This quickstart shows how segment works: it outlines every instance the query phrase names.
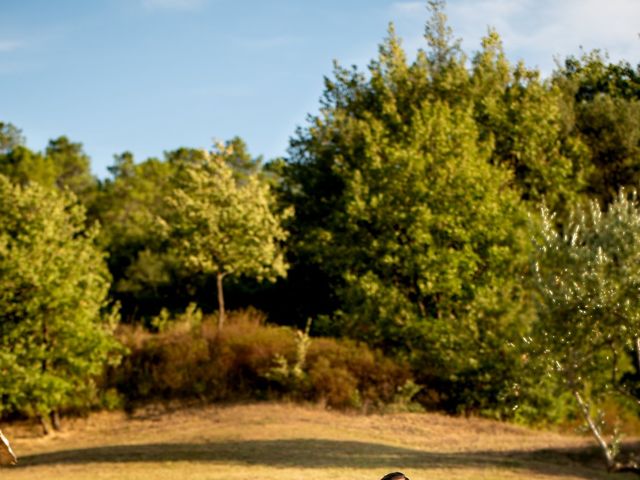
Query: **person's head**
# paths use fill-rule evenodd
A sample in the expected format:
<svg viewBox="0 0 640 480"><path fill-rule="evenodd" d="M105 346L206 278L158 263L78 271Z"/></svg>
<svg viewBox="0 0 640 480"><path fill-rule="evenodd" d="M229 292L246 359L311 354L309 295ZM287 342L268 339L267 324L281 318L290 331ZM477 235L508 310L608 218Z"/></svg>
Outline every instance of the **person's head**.
<svg viewBox="0 0 640 480"><path fill-rule="evenodd" d="M404 473L398 472L392 472L383 476L381 480L408 480L410 479L403 474Z"/></svg>

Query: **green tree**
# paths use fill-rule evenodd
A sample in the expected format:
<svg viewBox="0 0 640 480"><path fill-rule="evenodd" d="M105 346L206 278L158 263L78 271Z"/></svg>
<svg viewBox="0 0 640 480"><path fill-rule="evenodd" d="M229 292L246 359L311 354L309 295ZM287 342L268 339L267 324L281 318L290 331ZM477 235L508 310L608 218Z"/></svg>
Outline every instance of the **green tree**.
<svg viewBox="0 0 640 480"><path fill-rule="evenodd" d="M613 201L621 187L635 188L640 181L640 67L633 68L626 62L612 64L598 51L583 54L581 58L569 57L561 68L554 73L553 83L565 94L566 123L572 136L587 146L586 156L591 167L587 177L587 192L604 204Z"/></svg>
<svg viewBox="0 0 640 480"><path fill-rule="evenodd" d="M23 145L17 145L4 154L0 154L0 174L5 175L13 181L22 185L26 185L32 182L51 188L55 185L56 170L53 164L44 156L40 152L35 152Z"/></svg>
<svg viewBox="0 0 640 480"><path fill-rule="evenodd" d="M637 373L640 369L640 269L640 206L636 195L621 191L604 212L595 200L584 209L574 209L572 215L561 230L557 228L555 219L546 209L542 209L542 219L535 233L534 281L539 297L539 319L529 340L533 351L537 353L549 373L563 389L571 393L599 445L603 449L609 471L633 471L640 474L640 465L632 458L626 461L620 454L617 436L610 443L605 437L602 424L598 420L598 409L608 397L621 402L629 399L638 403Z"/></svg>
<svg viewBox="0 0 640 480"><path fill-rule="evenodd" d="M537 204L543 201L552 208L561 208L568 203L573 203L584 190L586 184L588 151L584 144L571 132L572 124L566 117L566 107L563 93L559 87L541 79L538 71L526 68L524 64L510 65L503 50L502 42L495 31L491 30L482 41L482 48L475 56L472 63L471 85L475 116L481 139L491 151L491 162L507 167L514 174L514 181L524 200Z"/></svg>
<svg viewBox="0 0 640 480"><path fill-rule="evenodd" d="M227 276L245 276L273 281L278 277L286 274L286 265L281 247L287 235L281 224L288 212L275 212L275 200L268 185L255 173L247 173L238 178L234 169L230 165L238 156L233 142L219 145L211 152L202 151L196 161L181 164L177 173L176 187L168 200L170 212L162 221L166 226L175 256L183 261L186 266L193 271L215 276L219 309L218 328L223 328L225 317L223 279Z"/></svg>
<svg viewBox="0 0 640 480"><path fill-rule="evenodd" d="M521 366L516 350L508 344L526 329L526 304L518 279L526 264L525 210L517 191L513 187L513 175L505 166L491 162L491 145L481 140L468 73L455 49L440 47L431 54L420 52L415 62L410 65L392 28L388 39L382 44L378 58L369 64L368 75L336 67L335 78L327 80L321 111L292 141L283 195L293 204L297 212L291 228L296 267L320 272L315 281L327 283L339 306L329 313L331 333L353 336L410 355L422 381L440 392L442 405L453 410L465 408L506 415L510 388ZM446 29L430 27L432 31L446 33Z"/></svg>
<svg viewBox="0 0 640 480"><path fill-rule="evenodd" d="M90 159L83 150L82 144L71 142L65 135L49 141L48 145L43 153L32 151L24 145L24 140L19 129L10 124L0 123L0 173L23 185L33 182L38 183L49 188L68 189L75 194L86 207L90 207L93 203L97 185L97 181L90 171Z"/></svg>
<svg viewBox="0 0 640 480"><path fill-rule="evenodd" d="M14 185L5 177L0 175L0 264L0 369L3 373L0 384L4 408L39 417L44 425L49 416L57 427L57 411L70 407L85 407L95 399L94 378L101 373L106 361L114 358L118 347L111 333L116 316L104 312L109 280L103 254L96 245L97 228L85 229L84 210L69 193L59 193L34 183L27 186Z"/></svg>
<svg viewBox="0 0 640 480"><path fill-rule="evenodd" d="M102 182L93 208L96 217L103 226L100 233L100 243L107 252L109 269L113 278L111 295L122 304L123 319L131 320L134 315L140 317L157 314L160 308L172 306L171 299L164 294L165 290L170 290L173 296L180 296L182 279L174 278L173 263L155 217L166 214L164 197L174 188L174 178L177 166L171 162L151 158L136 165L132 154L125 152L116 156L114 165L110 169L113 177Z"/></svg>
<svg viewBox="0 0 640 480"><path fill-rule="evenodd" d="M0 122L0 154L5 154L17 147L25 144L25 139L20 129L19 129L10 123Z"/></svg>
<svg viewBox="0 0 640 480"><path fill-rule="evenodd" d="M54 166L56 172L55 185L60 189L68 189L81 199L85 205L89 203L88 196L95 192L96 184L96 178L91 174L90 167L90 159L83 149L82 144L71 142L66 136L62 136L56 139L50 140L45 151L45 156L50 163Z"/></svg>

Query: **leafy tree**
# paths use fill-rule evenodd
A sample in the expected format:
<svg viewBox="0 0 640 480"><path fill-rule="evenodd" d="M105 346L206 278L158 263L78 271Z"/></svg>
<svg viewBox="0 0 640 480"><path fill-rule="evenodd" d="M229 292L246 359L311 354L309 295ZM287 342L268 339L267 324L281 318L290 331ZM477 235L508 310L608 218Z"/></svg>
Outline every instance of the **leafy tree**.
<svg viewBox="0 0 640 480"><path fill-rule="evenodd" d="M213 152L203 151L195 161L181 164L177 173L176 187L168 200L170 211L163 221L167 228L174 255L193 271L208 274L215 275L219 310L218 327L222 329L225 318L223 279L227 276L246 276L273 281L278 277L286 274L286 266L280 244L286 239L286 233L281 224L288 212L279 213L275 211L275 201L268 185L256 173L248 173L237 178L236 172L228 163L238 158L238 153L234 149L236 144L232 143L218 144Z"/></svg>
<svg viewBox="0 0 640 480"><path fill-rule="evenodd" d="M640 474L640 465L632 458L626 461L620 454L617 435L610 442L605 438L602 425L598 420L598 407L609 397L619 401L628 398L638 403L637 374L640 365L640 268L640 206L636 194L622 191L604 212L595 200L585 209L576 209L562 230L557 229L554 217L546 209L542 209L542 221L536 234L534 280L539 296L539 318L530 341L533 350L547 367L548 373L567 391L574 397L588 425L604 454L609 471L632 471Z"/></svg>
<svg viewBox="0 0 640 480"><path fill-rule="evenodd" d="M10 123L0 122L0 154L5 154L17 147L25 144L25 139L20 129L19 129Z"/></svg>
<svg viewBox="0 0 640 480"><path fill-rule="evenodd" d="M0 156L0 174L5 175L13 181L22 185L26 185L32 182L51 188L55 185L56 171L54 165L44 156L40 152L35 152L22 145L17 145L6 153Z"/></svg>
<svg viewBox="0 0 640 480"><path fill-rule="evenodd" d="M581 58L569 57L563 66L554 73L554 82L566 96L566 116L571 135L578 139L587 147L586 155L591 165L587 178L587 190L591 196L595 196L604 205L615 198L620 188L627 187L635 188L640 180L640 67L633 68L626 62L611 64L599 51L584 54Z"/></svg>
<svg viewBox="0 0 640 480"><path fill-rule="evenodd" d="M155 218L165 214L165 196L173 189L176 167L173 163L152 158L138 164L134 163L133 155L128 152L116 156L114 165L109 168L114 177L102 182L94 208L95 216L103 226L100 235L100 242L108 254L108 264L113 280L110 294L121 303L123 318L130 320L133 315L141 316L157 314L161 307L171 307L171 299L166 297L165 290L170 291L172 296L180 296L180 281L173 276L172 261Z"/></svg>
<svg viewBox="0 0 640 480"><path fill-rule="evenodd" d="M338 301L328 323L331 333L352 336L409 354L424 383L436 388L441 395L442 407L506 414L510 386L520 367L518 356L507 340L517 338L526 325L526 303L517 280L526 262L524 210L508 169L490 161L491 149L481 140L468 73L457 50L440 47L431 54L420 52L415 62L409 65L392 28L377 57L369 66L368 74L336 67L334 79L327 80L321 111L292 141L283 195L294 205L297 213L291 228L296 268L321 271L314 281L327 282Z"/></svg>
<svg viewBox="0 0 640 480"><path fill-rule="evenodd" d="M512 67L505 56L500 38L492 29L482 41L482 48L473 58L471 81L475 115L481 138L491 150L491 162L504 166L514 173L514 181L524 199L537 204L544 200L547 205L557 209L575 201L585 188L588 169L587 161L588 153L586 146L571 131L572 126L565 113L566 105L561 89L542 80L538 71L526 68L522 62Z"/></svg>
<svg viewBox="0 0 640 480"><path fill-rule="evenodd" d="M158 217L166 218L171 208L166 201L176 187L178 171L186 165L196 165L203 162L208 154L202 150L182 147L165 153L162 160L151 158L136 164L131 153L126 152L115 157L114 165L109 169L113 177L102 182L99 195L93 207L96 217L102 223L101 242L109 254L108 258L109 268L114 280L110 294L121 303L123 318L130 321L150 318L164 308L175 310L183 309L189 302L196 301L208 303L210 276L186 268L184 262L177 258L159 228ZM267 173L261 168L260 159L251 157L244 142L236 137L225 143L225 149L230 153L226 160L237 182L244 182L250 175L258 175L267 179Z"/></svg>
<svg viewBox="0 0 640 480"><path fill-rule="evenodd" d="M97 181L90 171L90 160L82 148L82 144L72 142L64 136L51 140L43 153L33 151L24 146L24 139L18 129L12 125L0 123L0 173L23 185L33 182L52 188L68 189L72 192L87 206L92 205L97 185Z"/></svg>
<svg viewBox="0 0 640 480"><path fill-rule="evenodd" d="M118 347L111 333L116 318L113 314L104 313L109 277L102 253L94 243L98 228L85 229L84 211L70 193L58 193L34 183L27 186L12 185L6 177L0 175L0 269L0 369L3 373L0 384L4 408L39 417L43 423L50 414L55 428L58 410L70 407L84 407L92 402L95 391L93 378L101 372L106 361L113 360Z"/></svg>
<svg viewBox="0 0 640 480"><path fill-rule="evenodd" d="M95 192L96 180L90 171L90 159L83 150L82 144L71 142L66 136L62 136L56 139L50 140L45 151L45 156L50 163L54 166L56 172L55 185L60 189L68 189L77 196L84 200L85 205L89 202L87 196Z"/></svg>

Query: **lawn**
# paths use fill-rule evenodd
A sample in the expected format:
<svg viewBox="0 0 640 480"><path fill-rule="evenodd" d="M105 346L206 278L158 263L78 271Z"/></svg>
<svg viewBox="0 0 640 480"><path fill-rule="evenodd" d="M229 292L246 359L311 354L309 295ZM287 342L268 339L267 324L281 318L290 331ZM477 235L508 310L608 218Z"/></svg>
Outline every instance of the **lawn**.
<svg viewBox="0 0 640 480"><path fill-rule="evenodd" d="M454 418L442 415L406 413L368 416L333 412L314 407L306 407L284 404L253 404L244 405L170 409L166 407L150 407L128 416L123 413L97 413L85 419L65 420L63 431L47 437L40 437L33 428L25 425L4 425L3 429L11 441L19 458L19 466L3 469L0 473L2 479L58 480L73 479L103 480L166 479L215 480L243 479L278 480L326 479L377 480L388 471L401 470L413 480L498 479L577 479L632 478L622 475L607 475L588 437L532 430L482 419Z"/></svg>

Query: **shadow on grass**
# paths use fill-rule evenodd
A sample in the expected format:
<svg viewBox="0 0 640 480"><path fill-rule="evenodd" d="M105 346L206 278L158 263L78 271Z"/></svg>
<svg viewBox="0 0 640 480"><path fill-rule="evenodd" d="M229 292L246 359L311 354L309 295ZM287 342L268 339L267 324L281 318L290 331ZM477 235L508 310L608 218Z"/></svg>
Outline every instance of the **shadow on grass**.
<svg viewBox="0 0 640 480"><path fill-rule="evenodd" d="M506 451L502 452L482 451L454 453L438 453L364 442L311 439L294 439L290 440L257 440L199 443L167 443L124 445L64 450L55 452L31 455L20 458L18 468L40 465L104 463L139 462L166 462L171 461L206 462L298 468L371 468L388 469L483 468L487 467L517 469L552 475L571 475L583 478L599 478L604 471L604 466L594 449L518 451Z"/></svg>

